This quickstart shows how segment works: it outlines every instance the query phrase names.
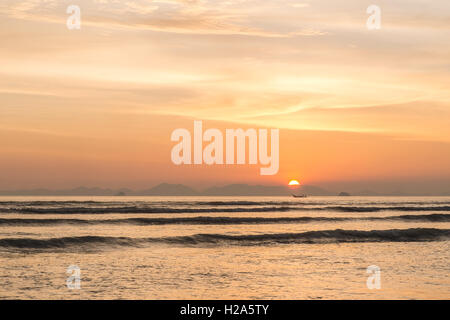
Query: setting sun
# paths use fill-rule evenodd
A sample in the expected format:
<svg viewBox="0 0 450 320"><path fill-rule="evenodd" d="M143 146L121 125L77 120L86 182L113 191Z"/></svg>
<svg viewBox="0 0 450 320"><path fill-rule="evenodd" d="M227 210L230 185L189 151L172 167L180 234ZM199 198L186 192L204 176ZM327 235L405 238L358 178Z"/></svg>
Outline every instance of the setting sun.
<svg viewBox="0 0 450 320"><path fill-rule="evenodd" d="M0 258L0 306L12 300L137 300L175 318L227 318L234 315L279 318L305 307L303 300L323 300L327 312L350 311L354 301L416 300L440 300L450 300L450 10L450 0L369 1L297 0L0 0ZM10 311L22 310L13 302Z"/></svg>

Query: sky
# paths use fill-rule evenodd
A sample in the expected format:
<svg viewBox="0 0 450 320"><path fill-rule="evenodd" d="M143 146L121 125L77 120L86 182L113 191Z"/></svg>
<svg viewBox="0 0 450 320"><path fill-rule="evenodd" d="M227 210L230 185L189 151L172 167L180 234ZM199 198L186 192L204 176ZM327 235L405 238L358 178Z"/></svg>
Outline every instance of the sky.
<svg viewBox="0 0 450 320"><path fill-rule="evenodd" d="M145 188L161 182L180 183L198 187L236 183L279 185L297 178L301 183L336 188L386 190L408 190L421 193L450 192L450 2L445 0L360 1L232 0L224 1L202 0L3 0L0 4L0 142L0 189L47 188L67 188L81 186ZM171 161L171 132L179 127L193 130L193 120L202 120L205 128L280 128L280 171L274 176L259 176L259 165L175 166ZM369 31L365 23L370 15L365 11L373 3L381 8L381 29ZM81 10L81 30L69 30L66 25L69 5L78 5Z"/></svg>

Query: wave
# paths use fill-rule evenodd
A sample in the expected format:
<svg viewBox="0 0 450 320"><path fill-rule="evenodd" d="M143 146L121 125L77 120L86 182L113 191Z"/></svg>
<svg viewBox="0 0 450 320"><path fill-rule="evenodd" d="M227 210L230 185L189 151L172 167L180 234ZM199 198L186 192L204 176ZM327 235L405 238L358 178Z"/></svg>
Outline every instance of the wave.
<svg viewBox="0 0 450 320"><path fill-rule="evenodd" d="M154 238L105 237L101 236L90 236L55 238L47 239L19 238L12 238L0 239L0 247L7 248L30 249L51 249L77 247L82 249L92 247L99 248L99 246L113 247L122 246L140 247L155 243L185 245L259 245L282 244L299 244L332 243L375 242L417 242L450 240L450 229L417 228L411 229L373 230L369 231L351 230L346 230L338 229L334 230L312 231L300 233L289 233L246 235L200 234L185 236Z"/></svg>
<svg viewBox="0 0 450 320"><path fill-rule="evenodd" d="M306 203L297 203L289 201L201 201L193 203L194 205L205 206L245 206L272 205L284 206L287 205L303 205ZM313 204L322 205L325 203L320 203L314 202L316 203L307 203L309 204Z"/></svg>
<svg viewBox="0 0 450 320"><path fill-rule="evenodd" d="M450 222L450 214L430 214L426 215L403 215L386 217L385 219L391 220L400 220L409 221L440 222ZM376 217L376 219L384 219L380 217Z"/></svg>
<svg viewBox="0 0 450 320"><path fill-rule="evenodd" d="M360 206L356 207L346 206L331 206L327 207L324 207L323 210L337 211L348 212L367 212L390 211L450 211L450 206L426 206L428 207L422 206L395 206L373 207L364 207Z"/></svg>
<svg viewBox="0 0 450 320"><path fill-rule="evenodd" d="M188 224L201 225L222 225L245 224L264 224L287 223L312 222L315 221L343 221L352 219L350 218L339 218L317 217L278 217L274 218L252 217L203 217L175 218L138 218L116 219L95 220L73 219L0 219L0 225L47 225L70 224L90 225L107 224L123 224L146 225Z"/></svg>
<svg viewBox="0 0 450 320"><path fill-rule="evenodd" d="M380 217L309 217L305 216L301 217L271 217L267 218L263 217L208 217L204 216L180 218L137 218L115 219L91 219L87 220L81 219L62 219L58 218L52 219L4 219L0 218L0 225L58 225L62 224L85 225L116 224L149 225L191 224L192 225L223 225L246 224L269 224L323 222L362 221L361 220L377 221L382 220L395 220L417 222L415 221L426 222L450 222L450 214L431 214L427 215L407 215Z"/></svg>
<svg viewBox="0 0 450 320"><path fill-rule="evenodd" d="M39 214L97 214L120 213L140 213L144 214L173 213L210 213L219 212L217 213L226 212L280 212L293 210L295 208L289 207L267 207L243 208L239 207L235 208L182 208L160 207L150 207L128 206L123 207L69 207L47 208L26 208L3 210L1 211L10 212L28 213Z"/></svg>
<svg viewBox="0 0 450 320"><path fill-rule="evenodd" d="M311 201L307 199L303 199L302 201L239 201L205 201L191 202L190 204L194 205L205 206L247 206L270 205L295 206L313 205L320 206L326 206L337 202L335 201ZM399 204L406 205L428 205L432 204L439 205L450 205L450 202L446 201L435 201L431 202L417 201L392 202L379 202L369 201L363 203L366 205L392 205L394 206ZM345 203L345 201L342 202Z"/></svg>
<svg viewBox="0 0 450 320"><path fill-rule="evenodd" d="M173 214L188 213L215 213L238 212L276 212L299 211L326 211L349 212L368 212L391 211L450 211L450 206L388 206L378 207L374 206L370 207L364 206L325 206L320 207L274 206L246 207L227 207L205 208L153 207L131 206L123 206L121 207L66 207L44 208L29 207L17 208L8 208L0 209L1 212L29 213L36 214L97 214L120 213L126 214L129 213L154 214L175 213Z"/></svg>
<svg viewBox="0 0 450 320"><path fill-rule="evenodd" d="M133 201L121 201L69 200L55 200L49 201L45 200L27 201L0 201L0 206L19 206L23 207L32 206L47 206L70 205L90 205L103 207L108 206L116 206L125 205L130 203L150 206L154 205L187 206L302 206L306 205L325 206L336 203L336 200L324 201L318 201L307 198L300 201L249 201L243 200L211 201L180 201L174 200L152 201L139 200ZM450 201L441 201L364 201L359 204L368 206L391 205L393 206L398 205L450 205ZM353 201L347 201L340 199L339 203L351 205L356 203Z"/></svg>
<svg viewBox="0 0 450 320"><path fill-rule="evenodd" d="M38 200L34 201L0 201L0 205L6 205L39 206L57 205L66 204L102 204L121 203L119 202L115 202L95 201L91 200L87 201L83 200L76 201L72 200L59 200L51 201L41 200Z"/></svg>

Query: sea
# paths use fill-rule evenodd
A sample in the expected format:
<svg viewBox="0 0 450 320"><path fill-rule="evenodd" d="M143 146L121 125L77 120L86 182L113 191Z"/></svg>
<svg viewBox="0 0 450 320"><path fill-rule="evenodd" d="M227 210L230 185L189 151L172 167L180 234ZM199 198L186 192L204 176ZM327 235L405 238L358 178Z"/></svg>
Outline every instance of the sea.
<svg viewBox="0 0 450 320"><path fill-rule="evenodd" d="M182 197L91 197L0 197L0 299L450 299L450 197Z"/></svg>

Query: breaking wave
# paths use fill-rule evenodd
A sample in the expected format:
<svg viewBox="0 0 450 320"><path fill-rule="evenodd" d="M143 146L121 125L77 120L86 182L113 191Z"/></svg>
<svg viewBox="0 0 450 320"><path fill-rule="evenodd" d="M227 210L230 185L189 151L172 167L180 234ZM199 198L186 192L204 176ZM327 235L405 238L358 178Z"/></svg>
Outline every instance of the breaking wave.
<svg viewBox="0 0 450 320"><path fill-rule="evenodd" d="M0 218L0 225L59 225L63 224L84 225L116 224L147 225L171 225L175 224L208 225L224 225L247 224L266 224L289 223L329 222L354 221L374 221L393 220L417 222L450 222L450 214L431 214L427 215L405 215L381 217L283 217L209 217L205 216L178 218L141 218L109 219L64 219L60 218L48 219L15 219L17 218L6 219Z"/></svg>
<svg viewBox="0 0 450 320"><path fill-rule="evenodd" d="M277 212L300 211L325 211L348 212L368 212L391 211L439 211L441 212L450 211L450 206L358 206L284 206L232 207L193 208L191 207L182 208L178 207L127 206L115 207L94 207L85 206L81 207L50 207L46 208L38 207L1 208L0 212L5 212L41 214L100 214L117 213L130 214L134 213L149 214L157 214L172 213L176 214L187 213L216 213L239 212Z"/></svg>
<svg viewBox="0 0 450 320"><path fill-rule="evenodd" d="M198 213L231 212L280 212L293 210L295 208L287 207L276 207L236 208L188 208L154 207L124 206L126 207L69 207L47 208L25 208L5 210L2 211L41 214L97 214L120 213L162 214L163 213Z"/></svg>
<svg viewBox="0 0 450 320"><path fill-rule="evenodd" d="M118 247L122 246L131 247L140 247L156 243L186 245L251 245L286 244L342 243L363 242L417 242L450 240L450 229L419 228L409 229L376 230L368 231L335 229L337 230L312 231L300 233L289 233L246 235L202 234L197 234L189 236L164 237L160 238L140 238L118 237L86 236L44 239L22 238L12 238L0 239L0 247L8 248L29 249L41 249L74 248L78 247L82 248L91 247L99 248L99 246L112 247Z"/></svg>

